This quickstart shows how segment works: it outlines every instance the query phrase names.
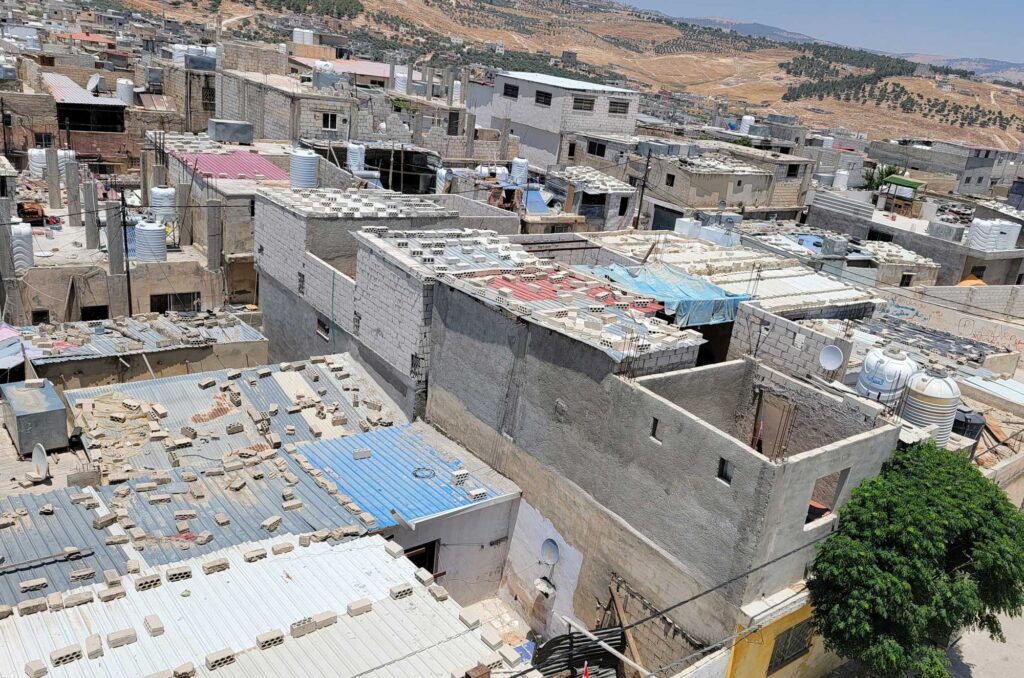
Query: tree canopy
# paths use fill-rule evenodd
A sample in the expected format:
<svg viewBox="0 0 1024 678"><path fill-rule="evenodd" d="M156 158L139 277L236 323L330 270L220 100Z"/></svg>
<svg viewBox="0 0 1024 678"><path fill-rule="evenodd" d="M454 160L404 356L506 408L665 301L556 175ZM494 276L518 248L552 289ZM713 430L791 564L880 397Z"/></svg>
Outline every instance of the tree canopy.
<svg viewBox="0 0 1024 678"><path fill-rule="evenodd" d="M949 675L945 649L956 632L973 628L987 631L993 638L1005 642L997 614L1021 615L1024 598L1024 515L1011 504L1004 492L962 457L929 444L894 453L878 477L863 483L840 511L837 533L820 545L808 581L816 628L830 651L858 660L877 676L905 676L909 672L923 678Z"/></svg>

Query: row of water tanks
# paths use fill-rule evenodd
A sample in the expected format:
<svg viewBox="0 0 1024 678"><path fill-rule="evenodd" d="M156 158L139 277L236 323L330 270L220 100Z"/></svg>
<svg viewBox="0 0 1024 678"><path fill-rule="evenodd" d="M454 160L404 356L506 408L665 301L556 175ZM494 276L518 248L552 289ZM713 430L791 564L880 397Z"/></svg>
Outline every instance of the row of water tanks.
<svg viewBox="0 0 1024 678"><path fill-rule="evenodd" d="M40 179L45 177L47 164L46 155L46 149L42 148L33 148L28 150L28 167L31 178ZM58 163L60 175L63 179L65 172L66 164L70 161L74 161L75 157L75 151L67 149L57 149Z"/></svg>
<svg viewBox="0 0 1024 678"><path fill-rule="evenodd" d="M903 403L900 416L909 423L920 427L937 425L933 437L940 447L948 442L956 416L961 394L958 386L951 377L931 371L921 370L917 363L901 351L887 348L870 350L863 362L856 386L858 394L886 405L894 405L903 397Z"/></svg>

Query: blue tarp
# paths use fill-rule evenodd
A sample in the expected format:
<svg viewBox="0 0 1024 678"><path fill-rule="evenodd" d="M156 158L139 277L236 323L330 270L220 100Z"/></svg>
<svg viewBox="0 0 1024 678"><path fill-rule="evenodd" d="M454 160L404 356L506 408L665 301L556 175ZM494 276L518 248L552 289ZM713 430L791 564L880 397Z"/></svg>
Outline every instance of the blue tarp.
<svg viewBox="0 0 1024 678"><path fill-rule="evenodd" d="M684 327L729 322L734 320L740 303L750 299L750 295L734 295L702 279L695 277L667 264L657 262L629 268L616 263L606 266L575 266L581 271L593 276L607 279L636 294L653 298L664 305L667 314L673 315L676 326Z"/></svg>

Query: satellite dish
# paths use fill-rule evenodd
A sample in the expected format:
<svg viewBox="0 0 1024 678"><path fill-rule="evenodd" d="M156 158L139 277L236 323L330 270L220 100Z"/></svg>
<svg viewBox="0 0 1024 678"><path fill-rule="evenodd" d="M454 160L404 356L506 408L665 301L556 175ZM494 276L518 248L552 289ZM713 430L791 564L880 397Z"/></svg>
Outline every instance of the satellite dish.
<svg viewBox="0 0 1024 678"><path fill-rule="evenodd" d="M37 443L33 449L31 462L33 473L39 478L45 480L49 475L49 467L47 454L45 449L41 444Z"/></svg>
<svg viewBox="0 0 1024 678"><path fill-rule="evenodd" d="M822 368L828 371L832 371L841 367L846 359L842 351L837 345L826 345L820 352L818 358L819 363Z"/></svg>
<svg viewBox="0 0 1024 678"><path fill-rule="evenodd" d="M550 566L553 566L558 563L560 559L559 548L556 542L552 539L546 539L543 543L541 549L541 558L543 563Z"/></svg>

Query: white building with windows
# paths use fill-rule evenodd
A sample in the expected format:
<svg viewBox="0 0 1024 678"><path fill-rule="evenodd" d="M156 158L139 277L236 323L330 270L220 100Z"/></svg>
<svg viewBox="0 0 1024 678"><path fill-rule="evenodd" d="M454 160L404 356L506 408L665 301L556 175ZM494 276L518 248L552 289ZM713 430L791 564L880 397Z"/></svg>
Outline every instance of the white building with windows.
<svg viewBox="0 0 1024 678"><path fill-rule="evenodd" d="M469 100L469 112L474 115L479 126L500 129L507 124L509 133L520 137L520 154L541 169L566 164L566 159L560 156L563 135L584 132L633 134L639 109L639 92L627 89L550 75L524 72L502 72L497 75L493 86L482 92L478 90Z"/></svg>

